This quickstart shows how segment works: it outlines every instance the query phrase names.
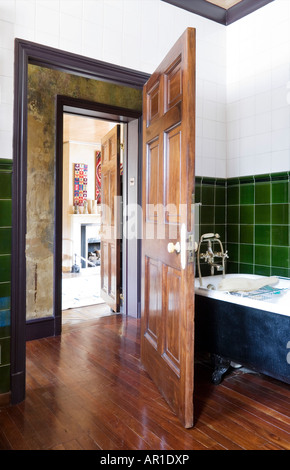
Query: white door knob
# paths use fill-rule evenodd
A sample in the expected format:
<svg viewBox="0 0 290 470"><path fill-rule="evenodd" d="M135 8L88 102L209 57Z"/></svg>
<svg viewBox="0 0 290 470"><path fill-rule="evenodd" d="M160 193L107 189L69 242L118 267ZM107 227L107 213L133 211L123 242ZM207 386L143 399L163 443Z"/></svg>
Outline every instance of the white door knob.
<svg viewBox="0 0 290 470"><path fill-rule="evenodd" d="M172 243L169 243L167 247L168 252L171 253L175 253L173 252L180 253L181 249L180 244L178 241L176 244Z"/></svg>

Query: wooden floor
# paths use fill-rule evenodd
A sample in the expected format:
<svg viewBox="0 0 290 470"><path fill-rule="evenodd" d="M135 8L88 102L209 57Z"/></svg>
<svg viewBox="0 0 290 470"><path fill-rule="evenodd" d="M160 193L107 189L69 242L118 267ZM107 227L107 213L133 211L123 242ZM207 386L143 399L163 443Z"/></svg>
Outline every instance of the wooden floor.
<svg viewBox="0 0 290 470"><path fill-rule="evenodd" d="M64 326L62 336L27 342L27 398L21 405L0 408L0 449L39 449L132 450L136 449L169 450L243 450L290 450L290 393L288 385L243 369L235 370L217 387L210 383L211 369L202 362L197 362L195 369L195 427L190 430L183 429L140 364L139 336L139 325L136 320L118 315L112 315Z"/></svg>

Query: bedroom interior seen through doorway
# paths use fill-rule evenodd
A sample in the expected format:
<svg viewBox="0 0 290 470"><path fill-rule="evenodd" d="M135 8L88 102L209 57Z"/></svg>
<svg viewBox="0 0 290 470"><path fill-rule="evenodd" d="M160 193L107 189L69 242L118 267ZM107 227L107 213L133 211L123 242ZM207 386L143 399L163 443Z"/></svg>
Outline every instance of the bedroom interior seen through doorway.
<svg viewBox="0 0 290 470"><path fill-rule="evenodd" d="M120 126L120 178L121 184L123 174L124 126L117 123L79 115L63 113L63 203L62 226L62 323L76 323L97 316L102 316L115 313L104 301L101 294L101 208L102 194L101 187L102 175L101 162L102 148L105 144L106 138L115 127Z"/></svg>

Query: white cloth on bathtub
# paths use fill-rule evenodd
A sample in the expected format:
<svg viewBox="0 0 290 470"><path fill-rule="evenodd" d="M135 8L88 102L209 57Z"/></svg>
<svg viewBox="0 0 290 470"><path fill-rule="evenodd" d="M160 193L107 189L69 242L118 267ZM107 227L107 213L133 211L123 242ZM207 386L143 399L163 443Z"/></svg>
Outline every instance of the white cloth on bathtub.
<svg viewBox="0 0 290 470"><path fill-rule="evenodd" d="M278 283L279 279L275 276L270 277L263 277L255 279L243 278L242 277L234 278L229 277L222 280L218 287L218 290L232 292L236 292L243 291L247 292L254 291L261 288L265 286L272 286Z"/></svg>

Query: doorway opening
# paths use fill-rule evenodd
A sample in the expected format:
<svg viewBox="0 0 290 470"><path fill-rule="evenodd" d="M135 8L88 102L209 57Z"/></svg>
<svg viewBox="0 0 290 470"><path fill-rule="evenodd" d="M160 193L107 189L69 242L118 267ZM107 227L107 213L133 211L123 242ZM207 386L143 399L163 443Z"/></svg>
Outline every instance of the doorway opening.
<svg viewBox="0 0 290 470"><path fill-rule="evenodd" d="M134 238L126 238L126 227L128 218L124 211L127 206L140 203L141 192L139 181L141 177L140 140L141 118L134 113L100 104L58 95L57 100L56 163L56 205L55 209L56 219L54 305L56 331L60 334L65 321L76 323L92 317L122 313L136 317L140 315L140 275L141 263L140 242L137 232ZM111 238L106 236L106 227L115 226ZM108 208L112 223L106 221ZM114 148L117 156L112 167ZM136 228L140 225L136 211ZM132 213L129 221L132 223Z"/></svg>
<svg viewBox="0 0 290 470"><path fill-rule="evenodd" d="M63 116L63 198L62 237L62 325L73 325L96 318L122 312L122 277L120 272L120 312L114 312L101 296L101 238L102 216L102 150L107 136L116 126L120 126L120 168L121 198L122 196L124 152L125 125L110 121L65 112ZM119 255L122 260L122 248Z"/></svg>
<svg viewBox="0 0 290 470"><path fill-rule="evenodd" d="M28 337L38 338L50 335L58 335L61 331L60 315L61 303L61 231L62 223L60 211L62 203L62 171L59 167L59 160L55 159L55 194L53 205L55 207L53 255L57 261L54 265L52 274L54 285L53 317L37 322L27 322L26 316L27 294L26 290L27 274L26 251L27 187L28 162L27 145L28 123L27 119L28 105L28 69L31 64L54 69L76 76L88 78L105 83L123 86L125 96L127 90L142 90L144 84L149 78L148 74L92 59L16 38L15 43L14 77L15 77L14 96L13 165L13 219L11 289L11 404L17 404L24 400L25 396L26 350L26 341ZM140 136L142 132L141 120L142 110L134 111L127 103L123 109L111 104L113 100L107 100L104 113L114 113L121 117L120 121L129 122L134 119L138 121L138 131ZM55 95L57 102L57 119L61 120L58 108L63 105L58 100L59 95ZM62 140L58 140L58 145L62 145ZM63 151L58 148L57 155ZM126 308L123 313L128 314Z"/></svg>

